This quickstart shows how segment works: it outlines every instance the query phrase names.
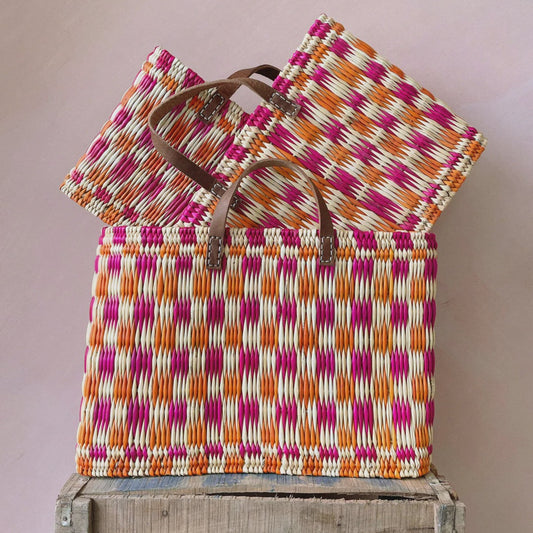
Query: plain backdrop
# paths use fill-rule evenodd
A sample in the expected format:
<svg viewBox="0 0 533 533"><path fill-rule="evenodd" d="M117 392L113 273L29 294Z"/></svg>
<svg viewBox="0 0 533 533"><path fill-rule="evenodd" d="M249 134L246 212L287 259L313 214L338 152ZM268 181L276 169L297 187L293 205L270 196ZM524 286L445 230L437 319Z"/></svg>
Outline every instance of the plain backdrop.
<svg viewBox="0 0 533 533"><path fill-rule="evenodd" d="M74 452L90 291L96 245L102 223L60 193L57 187L103 125L153 47L161 44L207 79L217 79L237 69L266 61L283 67L316 17L324 10L431 91L488 137L488 147L466 182L435 227L439 243L435 443L434 464L447 476L467 506L468 532L532 531L533 513L531 498L533 431L533 342L532 298L533 294L532 196L533 106L533 2L526 0L362 1L236 1L215 2L92 0L87 2L62 0L28 1L2 0L0 21L1 65L1 304L0 443L0 532L52 532L55 496L74 469Z"/></svg>

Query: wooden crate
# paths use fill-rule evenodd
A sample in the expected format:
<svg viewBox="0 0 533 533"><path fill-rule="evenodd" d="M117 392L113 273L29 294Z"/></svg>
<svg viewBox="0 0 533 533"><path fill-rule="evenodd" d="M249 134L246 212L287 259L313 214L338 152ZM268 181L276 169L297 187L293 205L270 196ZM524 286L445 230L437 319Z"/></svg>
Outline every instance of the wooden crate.
<svg viewBox="0 0 533 533"><path fill-rule="evenodd" d="M465 507L451 487L434 470L422 478L406 480L328 478L243 474L209 475L194 477L124 478L91 478L74 474L67 482L58 497L56 508L56 533L168 533L179 532L202 533L210 532L223 533L303 532L307 533L350 532L366 533L375 532L423 532L464 533Z"/></svg>

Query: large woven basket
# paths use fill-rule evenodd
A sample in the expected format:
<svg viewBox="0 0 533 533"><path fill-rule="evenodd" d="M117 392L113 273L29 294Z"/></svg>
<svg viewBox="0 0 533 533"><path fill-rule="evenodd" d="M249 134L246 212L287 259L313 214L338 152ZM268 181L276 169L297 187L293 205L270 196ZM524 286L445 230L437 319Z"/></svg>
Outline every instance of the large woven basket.
<svg viewBox="0 0 533 533"><path fill-rule="evenodd" d="M248 164L263 157L280 157L292 160L311 170L338 227L347 229L428 231L461 185L482 152L486 141L478 131L454 113L441 101L329 17L322 15L314 24L273 85L276 90L302 107L294 117L281 113L274 103L263 101L252 114L217 167L215 176L222 181L234 180ZM297 178L289 184L283 172L269 169L246 180L242 188L243 205L231 214L230 224L237 226L300 227L316 222L312 203L302 191L306 186ZM186 223L205 223L214 209L213 197L199 190L180 219Z"/></svg>
<svg viewBox="0 0 533 533"><path fill-rule="evenodd" d="M337 231L335 264L321 265L323 237L316 229L232 228L226 231L220 270L208 270L212 237L208 226L163 228L115 227L104 229L98 249L91 305L77 451L77 472L93 476L132 476L187 475L221 472L264 472L329 476L414 477L428 473L432 452L436 243L433 233Z"/></svg>

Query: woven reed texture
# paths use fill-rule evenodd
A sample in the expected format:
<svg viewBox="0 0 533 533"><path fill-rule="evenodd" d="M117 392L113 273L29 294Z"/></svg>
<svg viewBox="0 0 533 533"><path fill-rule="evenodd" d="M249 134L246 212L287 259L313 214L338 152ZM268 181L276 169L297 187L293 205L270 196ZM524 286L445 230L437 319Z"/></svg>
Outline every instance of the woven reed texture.
<svg viewBox="0 0 533 533"><path fill-rule="evenodd" d="M234 179L252 162L263 157L278 157L292 160L311 170L332 214L337 227L346 229L428 231L461 185L486 144L484 137L426 90L329 17L322 15L313 25L300 46L272 86L302 106L296 118L286 117L271 104L264 102L255 110L219 165L215 175L222 180ZM235 226L306 227L315 221L314 206L302 192L306 187L298 178L289 184L283 172L271 170L245 179L241 194L247 201L231 217L230 224ZM213 200L204 191L199 191L190 207L183 214L182 221L196 224L208 220L213 208Z"/></svg>
<svg viewBox="0 0 533 533"><path fill-rule="evenodd" d="M182 89L203 83L203 79L164 49L156 48L148 57L133 84L124 95L120 103L89 148L66 178L61 188L69 197L110 225L172 225L177 222L183 210L199 187L186 176L168 164L153 148L147 121L148 114L156 105ZM166 117L159 130L172 144L208 172L213 172L227 149L232 143L236 132L242 128L249 116L235 102L227 101L214 115L209 124L198 119L198 112L214 93L214 89L202 93Z"/></svg>
<svg viewBox="0 0 533 533"><path fill-rule="evenodd" d="M436 241L433 234L338 231L336 266L319 266L317 229L228 229L222 271L206 270L207 226L175 228L104 228L98 249L91 304L76 462L78 473L93 476L185 475L232 472L261 472L331 476L416 477L429 472L434 410L434 334L436 275Z"/></svg>

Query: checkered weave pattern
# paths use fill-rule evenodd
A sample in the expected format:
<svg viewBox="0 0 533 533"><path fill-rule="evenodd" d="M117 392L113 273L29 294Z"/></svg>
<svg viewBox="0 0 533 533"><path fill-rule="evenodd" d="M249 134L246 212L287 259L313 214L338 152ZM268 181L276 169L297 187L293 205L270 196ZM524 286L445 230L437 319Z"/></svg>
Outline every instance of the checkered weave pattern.
<svg viewBox="0 0 533 533"><path fill-rule="evenodd" d="M159 103L182 89L203 83L203 79L164 49L156 48L148 57L137 77L108 121L61 186L61 190L78 203L110 225L171 225L176 223L199 186L166 162L153 148L147 118L150 111ZM237 133L249 117L236 103L228 101L215 113L209 124L199 119L198 112L214 93L215 89L202 93L166 117L159 130L169 142L206 171L213 172Z"/></svg>
<svg viewBox="0 0 533 533"><path fill-rule="evenodd" d="M302 107L295 119L285 115L265 101L253 113L217 168L216 176L221 180L235 179L252 161L267 157L277 157L291 160L311 170L332 214L336 226L344 229L428 231L461 185L483 150L485 139L481 134L452 112L448 107L332 19L323 14L315 23L274 84L274 88ZM313 205L303 192L305 185L298 178L289 182L282 172L271 169L246 178L242 188L243 206L232 214L230 224L236 226L309 227L316 221ZM214 207L212 197L200 190L182 217L183 221L196 224L207 221Z"/></svg>
<svg viewBox="0 0 533 533"><path fill-rule="evenodd" d="M113 227L104 229L98 250L91 305L77 452L77 471L92 476L187 475L222 472L262 472L332 476L416 477L428 472L432 450L436 242L433 234L337 231L335 267L318 265L318 230L266 228L227 228L222 270L206 270L207 226L174 228Z"/></svg>

